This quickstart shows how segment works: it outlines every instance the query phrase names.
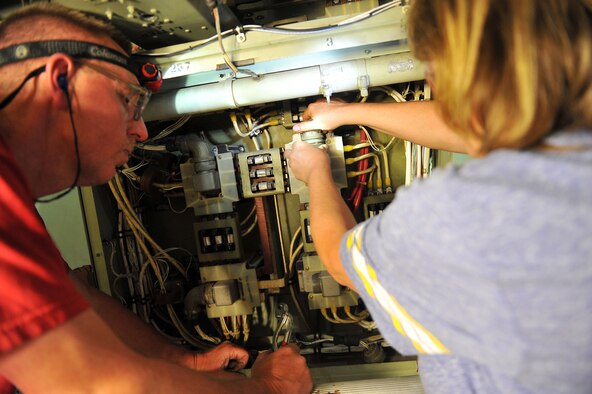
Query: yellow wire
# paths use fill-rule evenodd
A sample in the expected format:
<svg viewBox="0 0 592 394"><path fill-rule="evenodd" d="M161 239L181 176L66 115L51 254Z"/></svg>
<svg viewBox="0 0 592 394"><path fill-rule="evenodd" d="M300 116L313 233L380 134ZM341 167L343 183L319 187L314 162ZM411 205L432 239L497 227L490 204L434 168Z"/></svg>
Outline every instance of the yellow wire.
<svg viewBox="0 0 592 394"><path fill-rule="evenodd" d="M300 243L299 245L290 256L290 260L288 269L288 273L292 272L293 266L295 264L296 258L303 248L303 243Z"/></svg>
<svg viewBox="0 0 592 394"><path fill-rule="evenodd" d="M300 225L297 230L295 232L291 241L290 246L290 256L293 254L294 246L299 235L301 235L301 232L302 228Z"/></svg>
<svg viewBox="0 0 592 394"><path fill-rule="evenodd" d="M267 144L267 149L271 149L272 147L272 141L271 136L268 130L266 129L264 129L263 132L265 136Z"/></svg>
<svg viewBox="0 0 592 394"><path fill-rule="evenodd" d="M236 316L232 316L231 318L232 326L232 335L234 339L238 340L240 335L240 331L238 327L238 321Z"/></svg>
<svg viewBox="0 0 592 394"><path fill-rule="evenodd" d="M256 205L257 204L253 203L253 206L249 212L246 218L240 222L240 226L244 226L249 220L254 213L255 215L256 209Z"/></svg>
<svg viewBox="0 0 592 394"><path fill-rule="evenodd" d="M369 316L369 312L368 311L364 311L358 315L354 315L351 311L349 306L345 306L344 309L346 314L349 318L355 322L358 322L363 320Z"/></svg>
<svg viewBox="0 0 592 394"><path fill-rule="evenodd" d="M148 233L145 229L141 222L139 218L133 209L133 206L125 194L123 186L118 176L114 177L116 183L119 194L124 203L119 205L124 211L126 210L137 228L142 234L156 250L164 256L186 279L188 279L187 275L184 269L180 263L167 252L157 243L154 240ZM118 202L122 201L118 199ZM112 193L115 195L117 193ZM123 208L126 207L127 209Z"/></svg>
<svg viewBox="0 0 592 394"><path fill-rule="evenodd" d="M202 350L208 348L208 346L200 341L196 338L185 328L171 305L167 305L167 310L171 319L171 320L181 335L186 341Z"/></svg>
<svg viewBox="0 0 592 394"><path fill-rule="evenodd" d="M221 326L222 330L226 340L230 339L230 331L227 326L224 317L220 317L219 319Z"/></svg>
<svg viewBox="0 0 592 394"><path fill-rule="evenodd" d="M335 324L339 324L341 322L339 322L334 319L329 317L327 312L326 308L321 308L321 313L324 318L328 321Z"/></svg>
<svg viewBox="0 0 592 394"><path fill-rule="evenodd" d="M248 322L248 316L246 315L242 315L243 327L243 335L245 344L248 341L250 330Z"/></svg>
<svg viewBox="0 0 592 394"><path fill-rule="evenodd" d="M161 275L160 270L153 258L145 243L140 236L136 227L137 223L135 221L131 216L128 211L128 207L124 204L111 181L110 180L109 186L113 194L121 208L123 213L126 218L135 237L139 245L143 252L147 257L153 269L161 287L161 289L164 289L164 281Z"/></svg>
<svg viewBox="0 0 592 394"><path fill-rule="evenodd" d="M344 319L340 317L339 316L337 312L337 308L336 306L332 306L331 308L331 312L336 320L341 323L344 324L348 324L355 323L355 321L352 321L348 319Z"/></svg>
<svg viewBox="0 0 592 394"><path fill-rule="evenodd" d="M209 335L202 331L201 327L198 325L194 325L194 328L200 337L204 340L212 343L217 344L221 343L221 339L216 337L209 336Z"/></svg>
<svg viewBox="0 0 592 394"><path fill-rule="evenodd" d="M241 236L243 237L249 234L253 231L256 226L258 222L258 218L255 216L253 223L243 232L241 232Z"/></svg>
<svg viewBox="0 0 592 394"><path fill-rule="evenodd" d="M372 166L365 170L361 171L351 171L347 172L347 177L351 178L356 177L360 175L369 173L373 172L376 168L376 165L373 164Z"/></svg>
<svg viewBox="0 0 592 394"><path fill-rule="evenodd" d="M390 147L395 139L393 136L389 142L386 147L381 144L376 143L375 145L381 148L377 151L382 154L383 161L384 175L384 183L385 187L391 187L392 183L390 175L390 168L389 164L388 151ZM352 145L344 145L344 151L346 152L372 146L367 142L363 143Z"/></svg>

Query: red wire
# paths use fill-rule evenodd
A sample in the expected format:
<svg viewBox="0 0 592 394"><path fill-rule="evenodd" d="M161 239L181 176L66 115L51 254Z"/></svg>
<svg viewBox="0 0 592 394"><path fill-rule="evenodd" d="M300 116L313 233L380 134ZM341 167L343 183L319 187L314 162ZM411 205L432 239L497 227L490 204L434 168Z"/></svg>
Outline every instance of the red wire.
<svg viewBox="0 0 592 394"><path fill-rule="evenodd" d="M366 185L368 174L362 174L358 176L356 185L353 190L348 200L348 201L352 202L353 212L357 211L360 205L363 194L364 186ZM358 172L366 170L368 167L368 159L365 159L358 162ZM365 133L360 129L360 143L363 143L367 141L367 137ZM368 154L369 150L367 147L360 149L360 155Z"/></svg>

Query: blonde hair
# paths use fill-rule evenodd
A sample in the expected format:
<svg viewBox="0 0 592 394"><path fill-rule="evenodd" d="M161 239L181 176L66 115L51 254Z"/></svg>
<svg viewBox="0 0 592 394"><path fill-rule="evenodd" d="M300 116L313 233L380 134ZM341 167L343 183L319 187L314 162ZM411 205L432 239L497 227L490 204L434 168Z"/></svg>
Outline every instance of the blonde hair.
<svg viewBox="0 0 592 394"><path fill-rule="evenodd" d="M449 125L467 138L477 142L479 155L497 148L523 149L536 145L548 134L558 129L592 128L592 17L592 0L415 0L409 15L409 35L414 53L420 60L429 61L435 70L434 91L444 119Z"/></svg>

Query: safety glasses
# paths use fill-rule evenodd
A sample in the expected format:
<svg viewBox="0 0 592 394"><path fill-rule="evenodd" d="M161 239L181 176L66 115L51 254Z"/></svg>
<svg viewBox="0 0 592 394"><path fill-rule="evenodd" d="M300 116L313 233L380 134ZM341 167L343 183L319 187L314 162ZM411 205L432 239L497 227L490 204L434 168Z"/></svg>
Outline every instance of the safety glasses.
<svg viewBox="0 0 592 394"><path fill-rule="evenodd" d="M76 63L87 67L121 84L124 89L123 97L128 110L128 114L132 114L133 120L137 121L141 119L142 115L151 95L151 91L143 87L125 81L121 79L113 73L101 67L91 63L79 60L76 60Z"/></svg>

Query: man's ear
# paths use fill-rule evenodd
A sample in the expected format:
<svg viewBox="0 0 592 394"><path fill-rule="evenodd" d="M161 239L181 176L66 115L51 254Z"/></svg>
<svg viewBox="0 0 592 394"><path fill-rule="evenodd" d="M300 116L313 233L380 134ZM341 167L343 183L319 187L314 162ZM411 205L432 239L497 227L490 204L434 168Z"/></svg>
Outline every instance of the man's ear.
<svg viewBox="0 0 592 394"><path fill-rule="evenodd" d="M49 58L46 67L47 79L52 97L60 106L67 108L71 93L71 86L70 81L74 73L74 61L70 56L60 53L56 53Z"/></svg>

